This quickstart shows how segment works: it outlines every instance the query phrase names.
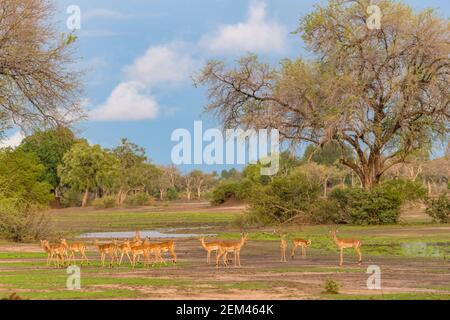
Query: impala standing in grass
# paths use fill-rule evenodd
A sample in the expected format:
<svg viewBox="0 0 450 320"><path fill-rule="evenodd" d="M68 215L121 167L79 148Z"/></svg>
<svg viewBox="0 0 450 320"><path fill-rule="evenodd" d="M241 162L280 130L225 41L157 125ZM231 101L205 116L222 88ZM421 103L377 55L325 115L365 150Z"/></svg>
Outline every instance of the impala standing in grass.
<svg viewBox="0 0 450 320"><path fill-rule="evenodd" d="M210 242L209 243L205 242L205 238L200 238L199 241L200 241L202 246L207 252L207 264L210 264L211 262L211 254L214 250L216 253L216 258L218 253L220 243L218 241L214 241Z"/></svg>
<svg viewBox="0 0 450 320"><path fill-rule="evenodd" d="M115 242L114 243L100 244L96 238L94 241L94 245L97 247L101 258L102 266L105 267L105 260L107 255L111 258L110 265L110 267L113 267L114 262L116 259L116 254L117 246Z"/></svg>
<svg viewBox="0 0 450 320"><path fill-rule="evenodd" d="M241 240L239 241L223 241L219 243L219 247L218 252L216 259L216 267L219 268L219 261L221 257L223 257L223 261L226 267L228 267L228 263L227 259L228 257L228 253L234 253L234 259L235 267L239 266L240 267L241 267L240 258L240 252L241 250L248 238L248 234L242 234Z"/></svg>
<svg viewBox="0 0 450 320"><path fill-rule="evenodd" d="M361 240L355 239L350 239L338 238L337 236L338 230L336 229L330 229L330 234L336 245L340 250L340 266L344 265L343 264L343 255L344 249L350 248L354 248L354 249L357 253L359 257L359 265L363 264L362 263L362 258L361 247L362 243Z"/></svg>
<svg viewBox="0 0 450 320"><path fill-rule="evenodd" d="M61 244L65 247L66 251L66 254L68 258L68 263L75 260L75 253L80 253L81 259L81 266L85 260L89 265L89 260L86 255L86 247L84 243L76 243L68 244L66 240L64 238L60 240Z"/></svg>

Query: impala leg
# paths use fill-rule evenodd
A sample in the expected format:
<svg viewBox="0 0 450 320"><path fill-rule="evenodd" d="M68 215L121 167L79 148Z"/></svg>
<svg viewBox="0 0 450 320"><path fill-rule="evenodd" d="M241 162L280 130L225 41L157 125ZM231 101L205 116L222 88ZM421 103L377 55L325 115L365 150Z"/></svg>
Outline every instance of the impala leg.
<svg viewBox="0 0 450 320"><path fill-rule="evenodd" d="M240 251L237 251L237 255L238 263L239 267L241 267L240 255Z"/></svg>
<svg viewBox="0 0 450 320"><path fill-rule="evenodd" d="M175 265L177 262L177 256L174 248L171 248L170 252L172 257L172 261Z"/></svg>
<svg viewBox="0 0 450 320"><path fill-rule="evenodd" d="M293 260L295 257L295 251L297 247L298 246L294 244L292 249L292 253L291 256Z"/></svg>
<svg viewBox="0 0 450 320"><path fill-rule="evenodd" d="M363 264L362 263L362 253L360 247L356 247L355 249L358 254L359 258L359 265Z"/></svg>
<svg viewBox="0 0 450 320"><path fill-rule="evenodd" d="M340 266L343 266L343 248L341 248L340 251Z"/></svg>
<svg viewBox="0 0 450 320"><path fill-rule="evenodd" d="M210 262L211 251L207 251L207 263L209 266Z"/></svg>

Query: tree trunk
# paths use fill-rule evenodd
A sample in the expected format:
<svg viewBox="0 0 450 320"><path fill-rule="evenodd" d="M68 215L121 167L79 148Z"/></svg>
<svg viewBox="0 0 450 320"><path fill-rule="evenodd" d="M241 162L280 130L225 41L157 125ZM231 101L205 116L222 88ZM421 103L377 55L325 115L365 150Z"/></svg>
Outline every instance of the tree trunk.
<svg viewBox="0 0 450 320"><path fill-rule="evenodd" d="M163 201L164 200L163 191L164 190L160 189L160 201Z"/></svg>
<svg viewBox="0 0 450 320"><path fill-rule="evenodd" d="M185 191L187 192L187 200L191 200L191 191L189 190Z"/></svg>
<svg viewBox="0 0 450 320"><path fill-rule="evenodd" d="M197 188L197 196L200 201L201 197L201 188L199 188L201 187Z"/></svg>
<svg viewBox="0 0 450 320"><path fill-rule="evenodd" d="M84 194L82 202L82 207L86 207L88 203L89 195L89 189L87 188Z"/></svg>

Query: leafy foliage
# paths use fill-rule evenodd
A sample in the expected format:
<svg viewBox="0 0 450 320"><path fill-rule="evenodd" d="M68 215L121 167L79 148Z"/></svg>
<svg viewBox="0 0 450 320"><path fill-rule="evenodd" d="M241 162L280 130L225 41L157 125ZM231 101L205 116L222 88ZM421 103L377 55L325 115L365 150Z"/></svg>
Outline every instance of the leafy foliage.
<svg viewBox="0 0 450 320"><path fill-rule="evenodd" d="M340 212L338 220L334 222L338 223L347 223L361 225L369 225L392 224L397 223L400 215L401 197L398 191L389 190L380 186L369 190L358 188L335 188L330 195L331 200L334 200Z"/></svg>
<svg viewBox="0 0 450 320"><path fill-rule="evenodd" d="M37 130L31 135L25 138L19 147L19 149L25 152L30 152L36 155L40 164L44 166L43 179L49 183L54 189L58 187L60 183L60 180L57 173L57 167L62 164L64 154L75 144L76 138L71 130L63 127L58 127L58 128L45 131Z"/></svg>
<svg viewBox="0 0 450 320"><path fill-rule="evenodd" d="M429 216L432 217L435 222L444 223L450 223L450 201L447 194L444 193L439 196L439 198L435 199L430 199L426 211Z"/></svg>

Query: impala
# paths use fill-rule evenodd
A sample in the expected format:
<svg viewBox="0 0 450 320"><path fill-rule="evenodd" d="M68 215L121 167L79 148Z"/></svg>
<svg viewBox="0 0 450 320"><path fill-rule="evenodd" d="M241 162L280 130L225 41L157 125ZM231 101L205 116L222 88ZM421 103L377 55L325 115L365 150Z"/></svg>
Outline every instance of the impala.
<svg viewBox="0 0 450 320"><path fill-rule="evenodd" d="M127 238L122 244L118 244L116 248L117 248L117 250L120 254L120 259L118 265L120 266L123 260L124 255L128 256L127 257L131 264L132 263L131 256L130 258L131 248L131 244L129 240Z"/></svg>
<svg viewBox="0 0 450 320"><path fill-rule="evenodd" d="M200 238L199 241L200 241L202 246L207 252L207 264L210 264L211 262L211 252L215 251L216 253L216 258L217 256L220 242L216 241L211 242L207 243L205 242L205 238Z"/></svg>
<svg viewBox="0 0 450 320"><path fill-rule="evenodd" d="M297 247L301 247L303 257L306 257L306 248L308 248L311 244L311 240L306 240L298 238L297 239L293 239L292 244L293 245L292 252L292 259L296 258L295 257L295 251Z"/></svg>
<svg viewBox="0 0 450 320"><path fill-rule="evenodd" d="M281 258L281 262L283 263L287 262L286 256L286 252L287 244L286 235L282 235L280 238L280 242Z"/></svg>
<svg viewBox="0 0 450 320"><path fill-rule="evenodd" d="M169 252L172 258L172 261L175 265L177 262L177 256L175 250L175 242L173 241L165 241L167 242L158 243L153 245L160 249L160 253L164 253Z"/></svg>
<svg viewBox="0 0 450 320"><path fill-rule="evenodd" d="M227 256L228 258L228 253L234 253L234 259L235 267L238 267L237 266L241 267L240 258L240 253L241 249L244 245L248 238L248 234L242 234L241 240L239 241L223 241L219 243L219 247L218 252L216 259L216 267L219 268L219 261L221 257L223 257L223 261L226 267L228 267Z"/></svg>
<svg viewBox="0 0 450 320"><path fill-rule="evenodd" d="M49 244L48 240L41 240L41 245L47 253L48 255L47 260L47 264L48 266L55 255L56 257L56 264L58 268L62 265L66 264L65 263L64 257L66 253L65 247L63 245L59 244L55 244L53 245Z"/></svg>
<svg viewBox="0 0 450 320"><path fill-rule="evenodd" d="M340 266L344 265L343 264L343 253L344 249L350 248L354 248L357 253L359 257L359 265L363 264L362 263L362 258L361 247L362 243L361 240L355 239L348 239L338 238L337 236L338 230L336 229L330 229L330 234L336 245L340 250Z"/></svg>
<svg viewBox="0 0 450 320"><path fill-rule="evenodd" d="M97 247L101 258L102 266L105 267L105 263L106 255L108 255L111 259L110 263L110 267L113 267L114 262L116 258L116 254L117 246L115 242L111 243L104 244L100 244L96 238L94 241L94 245Z"/></svg>
<svg viewBox="0 0 450 320"><path fill-rule="evenodd" d="M68 261L70 264L70 261L75 260L75 253L80 253L81 259L81 264L82 266L84 260L85 261L89 264L89 260L86 255L85 253L86 251L86 247L84 243L76 243L68 244L66 240L67 239L60 239L61 244L65 247L67 256L68 256ZM69 253L71 254L69 256L68 252Z"/></svg>
<svg viewBox="0 0 450 320"><path fill-rule="evenodd" d="M142 244L136 245L131 246L132 262L132 268L134 269L136 265L138 257L142 255L143 257L144 255L144 267L148 265L149 265L149 251L150 249L148 248L149 244L147 240L145 240Z"/></svg>

